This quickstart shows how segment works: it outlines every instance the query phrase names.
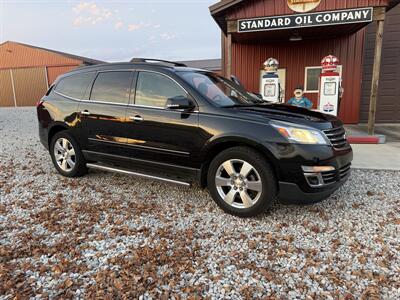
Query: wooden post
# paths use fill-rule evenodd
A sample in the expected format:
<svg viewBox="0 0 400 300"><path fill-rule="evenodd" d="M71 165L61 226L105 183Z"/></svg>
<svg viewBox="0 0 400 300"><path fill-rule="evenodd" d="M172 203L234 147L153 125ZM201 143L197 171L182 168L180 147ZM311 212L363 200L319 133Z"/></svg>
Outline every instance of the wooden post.
<svg viewBox="0 0 400 300"><path fill-rule="evenodd" d="M230 33L228 33L227 38L227 53L226 70L226 76L229 80L232 74L231 71L232 73L232 34Z"/></svg>
<svg viewBox="0 0 400 300"><path fill-rule="evenodd" d="M378 94L379 82L381 65L382 47L383 42L384 22L384 16L382 19L377 21L377 28L375 45L375 49L372 80L371 88L370 103L368 125L368 134L373 136L375 128L376 110Z"/></svg>

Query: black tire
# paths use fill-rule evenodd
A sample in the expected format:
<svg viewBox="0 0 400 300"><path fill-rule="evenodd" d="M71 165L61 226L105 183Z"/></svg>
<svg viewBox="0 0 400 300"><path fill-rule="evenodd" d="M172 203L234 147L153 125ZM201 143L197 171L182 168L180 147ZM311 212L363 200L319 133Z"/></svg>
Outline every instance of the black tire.
<svg viewBox="0 0 400 300"><path fill-rule="evenodd" d="M211 163L208 170L207 181L208 189L212 197L219 207L229 214L241 217L253 217L264 212L276 201L277 195L277 179L271 167L264 157L257 151L251 148L242 146L227 149L216 156ZM253 176L254 180L262 182L257 185L262 187L262 191L251 191L248 185L244 186L241 192L238 195L239 189L234 180L223 178L230 182L231 186L217 187L216 180L217 172L223 174L225 168L221 168L223 164L228 161L233 161L234 169L238 173L245 162L249 163L253 168L248 176ZM245 203L242 199L242 193L244 189L248 194L258 195L253 199L255 200L251 207L245 207ZM234 197L235 201L231 204L227 203L221 195L221 191L227 194L232 191L232 193L236 193ZM229 177L228 171L225 175L218 176ZM240 180L250 179L242 177ZM234 207L236 206L242 206L244 207ZM243 180L238 183L243 183ZM234 188L238 190L233 191Z"/></svg>
<svg viewBox="0 0 400 300"><path fill-rule="evenodd" d="M85 175L88 171L86 166L86 162L79 145L68 130L67 130L56 133L54 136L53 135L50 145L49 151L54 165L58 172L62 175L66 177L79 177ZM75 155L71 157L75 160L75 165L71 169L66 171L62 169L56 160L54 148L56 147L56 142L60 139L66 139L71 144L74 150Z"/></svg>

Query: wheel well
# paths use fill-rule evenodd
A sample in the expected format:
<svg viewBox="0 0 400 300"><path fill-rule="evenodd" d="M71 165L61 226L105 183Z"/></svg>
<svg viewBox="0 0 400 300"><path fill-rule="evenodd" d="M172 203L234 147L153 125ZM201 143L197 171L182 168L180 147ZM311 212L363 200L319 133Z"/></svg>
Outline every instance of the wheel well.
<svg viewBox="0 0 400 300"><path fill-rule="evenodd" d="M252 149L260 153L266 160L271 166L276 176L278 174L278 170L276 165L273 162L271 158L265 151L262 151L261 146L259 147L243 142L224 142L218 144L211 148L207 154L207 159L203 162L200 173L200 186L203 188L207 187L207 176L208 170L212 160L221 152L225 150L230 148L244 146Z"/></svg>
<svg viewBox="0 0 400 300"><path fill-rule="evenodd" d="M50 130L48 134L48 145L50 148L51 141L54 135L58 133L59 132L66 130L67 130L67 128L61 125L57 125L53 126Z"/></svg>

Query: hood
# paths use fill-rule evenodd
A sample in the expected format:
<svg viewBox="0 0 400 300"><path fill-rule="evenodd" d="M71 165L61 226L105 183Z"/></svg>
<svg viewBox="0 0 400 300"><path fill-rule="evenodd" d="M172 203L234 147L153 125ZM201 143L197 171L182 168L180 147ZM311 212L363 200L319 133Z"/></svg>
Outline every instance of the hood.
<svg viewBox="0 0 400 300"><path fill-rule="evenodd" d="M251 117L253 120L256 115L259 118L272 120L276 120L298 124L316 128L323 130L342 126L343 124L340 120L333 116L316 111L284 104L260 104L262 105L250 106L242 106L233 108L236 112L244 116Z"/></svg>

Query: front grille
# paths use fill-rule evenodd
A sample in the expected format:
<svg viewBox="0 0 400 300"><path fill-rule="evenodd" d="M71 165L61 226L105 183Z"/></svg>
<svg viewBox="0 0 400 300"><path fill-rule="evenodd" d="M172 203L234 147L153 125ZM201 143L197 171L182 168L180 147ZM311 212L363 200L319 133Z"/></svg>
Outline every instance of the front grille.
<svg viewBox="0 0 400 300"><path fill-rule="evenodd" d="M346 138L346 133L343 127L336 127L338 128L328 129L323 131L327 137L330 141L333 147L338 150L343 150L349 148L350 146Z"/></svg>
<svg viewBox="0 0 400 300"><path fill-rule="evenodd" d="M340 168L339 172L340 178L341 179L345 178L350 173L351 169L351 163L348 164Z"/></svg>
<svg viewBox="0 0 400 300"><path fill-rule="evenodd" d="M315 172L304 172L304 174L308 183L311 187L318 187L327 186L335 183L345 179L350 173L351 169L351 163L349 163L338 170L326 171L314 173Z"/></svg>
<svg viewBox="0 0 400 300"><path fill-rule="evenodd" d="M323 172L321 173L324 184L328 184L335 183L337 180L337 171L335 170L333 171Z"/></svg>

